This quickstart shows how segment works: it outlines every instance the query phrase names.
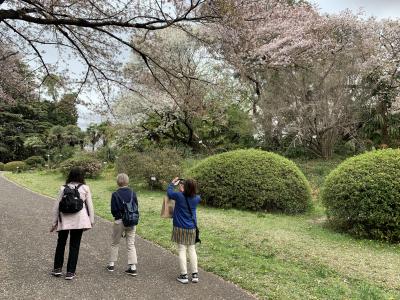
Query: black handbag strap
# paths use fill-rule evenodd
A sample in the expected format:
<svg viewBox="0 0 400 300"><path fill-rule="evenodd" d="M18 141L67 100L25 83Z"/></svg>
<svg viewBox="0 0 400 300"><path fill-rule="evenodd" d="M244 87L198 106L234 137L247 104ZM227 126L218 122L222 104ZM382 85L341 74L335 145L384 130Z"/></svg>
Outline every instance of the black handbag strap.
<svg viewBox="0 0 400 300"><path fill-rule="evenodd" d="M185 194L183 194L185 198L188 208L190 214L193 222L197 230L197 224L196 220L195 220L192 212L191 207L187 198Z"/></svg>

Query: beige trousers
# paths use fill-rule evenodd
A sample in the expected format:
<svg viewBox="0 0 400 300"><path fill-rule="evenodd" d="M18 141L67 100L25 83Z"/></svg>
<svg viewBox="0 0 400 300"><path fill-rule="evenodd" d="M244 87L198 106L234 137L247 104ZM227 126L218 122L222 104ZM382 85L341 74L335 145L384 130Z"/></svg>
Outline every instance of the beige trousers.
<svg viewBox="0 0 400 300"><path fill-rule="evenodd" d="M119 244L123 233L125 233L127 249L128 264L137 264L137 256L135 244L135 240L136 226L132 228L124 226L121 220L118 220L113 223L112 242L111 247L110 262L116 262L118 259Z"/></svg>
<svg viewBox="0 0 400 300"><path fill-rule="evenodd" d="M197 256L196 252L195 245L188 245L178 244L179 262L180 270L181 274L187 274L187 261L186 252L188 252L189 256L189 260L191 265L191 269L192 273L197 273L198 271L197 260Z"/></svg>

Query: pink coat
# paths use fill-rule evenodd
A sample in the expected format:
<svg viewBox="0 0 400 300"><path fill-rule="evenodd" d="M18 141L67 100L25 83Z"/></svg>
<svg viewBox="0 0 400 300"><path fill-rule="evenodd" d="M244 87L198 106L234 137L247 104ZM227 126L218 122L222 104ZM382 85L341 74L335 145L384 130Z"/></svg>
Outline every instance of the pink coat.
<svg viewBox="0 0 400 300"><path fill-rule="evenodd" d="M59 195L53 209L53 226L57 226L57 231L63 230L78 229L89 229L93 227L94 221L94 211L90 189L87 185L81 185L78 190L81 198L85 202L83 209L76 213L72 214L67 214L59 213L59 203L62 197L64 186L61 187ZM75 188L79 183L69 183L68 186ZM61 215L61 221L60 223L59 214Z"/></svg>

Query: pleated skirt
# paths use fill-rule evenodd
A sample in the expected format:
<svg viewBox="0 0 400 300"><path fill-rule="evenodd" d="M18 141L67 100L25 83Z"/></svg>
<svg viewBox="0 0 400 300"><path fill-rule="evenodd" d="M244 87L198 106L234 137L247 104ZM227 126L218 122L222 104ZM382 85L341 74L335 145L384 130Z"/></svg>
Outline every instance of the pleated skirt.
<svg viewBox="0 0 400 300"><path fill-rule="evenodd" d="M188 245L195 245L196 229L188 229L176 227L173 227L172 236L171 240L179 244Z"/></svg>

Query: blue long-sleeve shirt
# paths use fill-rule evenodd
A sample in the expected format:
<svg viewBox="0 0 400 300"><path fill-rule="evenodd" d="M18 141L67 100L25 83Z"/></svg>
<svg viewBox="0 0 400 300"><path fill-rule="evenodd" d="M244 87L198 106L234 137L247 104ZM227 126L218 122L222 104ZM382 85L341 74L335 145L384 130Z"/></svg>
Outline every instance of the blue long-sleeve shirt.
<svg viewBox="0 0 400 300"><path fill-rule="evenodd" d="M175 207L173 217L173 225L176 227L190 229L194 229L195 225L190 214L184 194L181 192L174 192L174 185L171 183L168 187L167 194L170 199L175 200ZM195 195L194 197L187 197L195 221L197 224L196 209L198 204L200 203L201 199L199 195Z"/></svg>
<svg viewBox="0 0 400 300"><path fill-rule="evenodd" d="M119 188L116 192L112 193L111 202L111 212L115 220L117 220L122 219L123 205L123 201L128 202L130 202L133 192L133 201L135 201L138 208L138 202L136 194L128 187L121 187L123 188Z"/></svg>

